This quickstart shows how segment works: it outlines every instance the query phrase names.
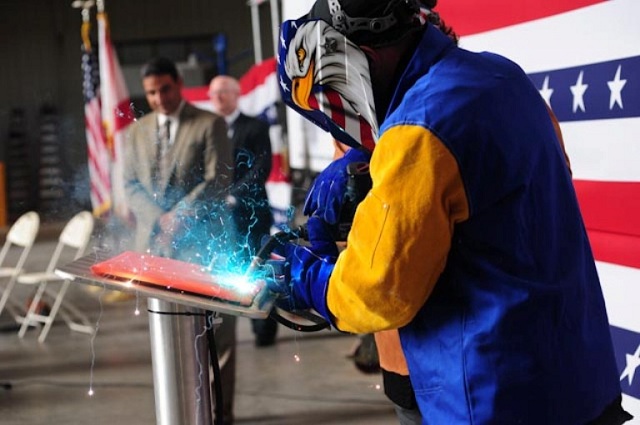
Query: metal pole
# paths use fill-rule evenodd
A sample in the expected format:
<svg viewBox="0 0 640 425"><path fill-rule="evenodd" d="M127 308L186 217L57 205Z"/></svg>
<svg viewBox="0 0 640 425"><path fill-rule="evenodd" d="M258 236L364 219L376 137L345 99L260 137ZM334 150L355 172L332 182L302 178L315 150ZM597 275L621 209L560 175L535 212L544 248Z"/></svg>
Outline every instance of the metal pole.
<svg viewBox="0 0 640 425"><path fill-rule="evenodd" d="M278 52L279 42L279 29L281 21L280 22L279 5L279 0L270 0L271 23L272 27L273 47L273 55L277 56Z"/></svg>
<svg viewBox="0 0 640 425"><path fill-rule="evenodd" d="M208 425L212 423L212 416L207 339L204 332L205 324L204 311L149 297L148 302L152 362L156 411L156 424L161 425Z"/></svg>
<svg viewBox="0 0 640 425"><path fill-rule="evenodd" d="M251 12L252 30L253 37L254 55L254 60L256 64L262 61L262 56L261 33L259 11L259 5L257 1L250 1Z"/></svg>

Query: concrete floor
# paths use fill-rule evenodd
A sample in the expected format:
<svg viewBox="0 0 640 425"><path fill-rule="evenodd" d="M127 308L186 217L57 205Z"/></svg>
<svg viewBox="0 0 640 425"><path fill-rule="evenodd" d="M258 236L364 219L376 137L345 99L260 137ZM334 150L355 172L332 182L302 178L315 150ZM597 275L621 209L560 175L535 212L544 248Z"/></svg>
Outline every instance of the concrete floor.
<svg viewBox="0 0 640 425"><path fill-rule="evenodd" d="M84 424L101 425L156 425L146 302L143 298L114 303L104 303L103 293L83 284L72 284L67 299L81 308L99 329L94 337L70 330L62 321L56 322L44 343L37 343L38 330L29 330L24 339L19 339L14 319L5 310L0 317L0 383L11 385L10 389L0 389L0 423L4 425ZM238 359L235 416L238 425L397 424L393 409L381 390L381 376L377 374L362 374L348 357L357 341L357 337L330 331L299 333L280 326L276 345L264 348L255 348L249 319L241 318L238 324ZM55 240L42 240L37 243L25 266L28 271L38 271L44 269L55 246ZM24 304L32 288L18 287L12 294L12 299ZM137 305L141 307L139 316L133 315ZM93 396L87 395L91 387L95 392Z"/></svg>

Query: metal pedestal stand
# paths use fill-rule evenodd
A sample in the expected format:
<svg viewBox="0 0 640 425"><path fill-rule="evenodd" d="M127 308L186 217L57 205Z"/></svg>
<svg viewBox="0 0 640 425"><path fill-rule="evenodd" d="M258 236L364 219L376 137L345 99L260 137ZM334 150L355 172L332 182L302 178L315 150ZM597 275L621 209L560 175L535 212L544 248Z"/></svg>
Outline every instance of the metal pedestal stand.
<svg viewBox="0 0 640 425"><path fill-rule="evenodd" d="M250 306L240 306L198 295L178 292L160 287L147 285L134 281L122 281L94 275L91 271L91 266L117 254L106 251L98 251L57 269L55 273L63 278L80 283L106 287L110 289L128 292L134 292L148 297L149 319L156 411L156 424L161 425L206 425L212 423L212 410L207 342L204 332L206 322L204 311L210 311L254 318L266 318L273 305L275 295L269 293L266 289L257 295Z"/></svg>
<svg viewBox="0 0 640 425"><path fill-rule="evenodd" d="M153 298L148 299L150 337L157 425L198 424L212 424L212 415L208 360L207 338L204 334L205 324L204 311Z"/></svg>

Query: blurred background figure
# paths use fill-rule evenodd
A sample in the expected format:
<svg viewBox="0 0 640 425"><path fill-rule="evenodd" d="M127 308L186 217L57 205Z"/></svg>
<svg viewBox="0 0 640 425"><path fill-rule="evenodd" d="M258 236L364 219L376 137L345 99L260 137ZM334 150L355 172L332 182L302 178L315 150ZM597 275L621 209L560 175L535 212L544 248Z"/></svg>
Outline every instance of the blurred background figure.
<svg viewBox="0 0 640 425"><path fill-rule="evenodd" d="M233 146L235 165L233 184L227 199L227 204L231 211L237 229L238 241L243 247L247 264L260 247L262 237L269 234L273 221L265 184L271 171L272 155L268 124L259 119L242 114L237 107L240 94L240 86L237 79L221 74L210 81L209 94L214 110L226 120L228 127L228 134ZM259 347L274 345L277 332L277 323L271 318L265 319L252 319L252 328L255 335L255 344Z"/></svg>

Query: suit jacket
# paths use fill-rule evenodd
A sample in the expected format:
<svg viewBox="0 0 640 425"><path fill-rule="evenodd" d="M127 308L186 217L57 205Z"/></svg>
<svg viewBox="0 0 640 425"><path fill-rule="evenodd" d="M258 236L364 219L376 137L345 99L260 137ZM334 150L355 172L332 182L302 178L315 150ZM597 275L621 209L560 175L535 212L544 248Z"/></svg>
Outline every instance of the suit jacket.
<svg viewBox="0 0 640 425"><path fill-rule="evenodd" d="M259 247L262 236L269 234L273 219L265 186L266 182L271 170L272 160L272 155L268 124L259 119L240 114L232 124L233 129L232 142L234 149L235 168L234 181L231 191L237 202L233 212L240 240L246 240L250 248L255 252Z"/></svg>
<svg viewBox="0 0 640 425"><path fill-rule="evenodd" d="M180 115L180 122L174 142L168 150L167 169L163 171L163 180L158 182L157 163L159 145L158 140L158 114L154 112L148 114L129 127L124 148L125 161L124 180L130 208L136 219L136 229L134 249L144 251L149 247L158 218L167 211L179 209L187 215L198 207L197 203L211 203L224 200L233 178L233 161L231 144L227 136L227 130L225 120L210 112L199 109L189 104L185 104Z"/></svg>

